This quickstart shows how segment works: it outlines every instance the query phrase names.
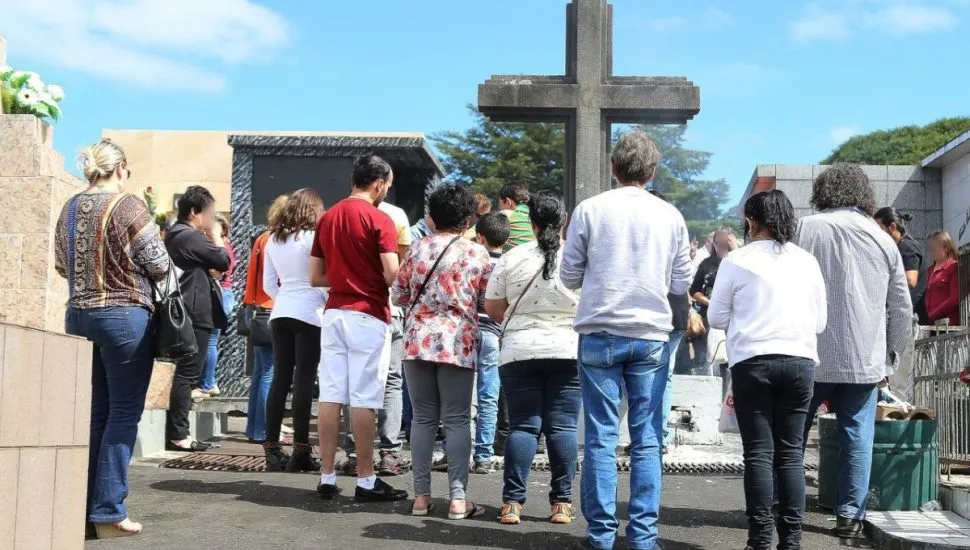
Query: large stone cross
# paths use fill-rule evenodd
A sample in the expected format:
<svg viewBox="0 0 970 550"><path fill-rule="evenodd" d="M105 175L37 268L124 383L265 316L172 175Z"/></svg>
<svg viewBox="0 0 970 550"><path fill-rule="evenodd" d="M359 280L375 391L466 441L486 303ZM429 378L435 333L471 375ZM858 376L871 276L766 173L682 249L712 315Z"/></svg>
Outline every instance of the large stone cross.
<svg viewBox="0 0 970 550"><path fill-rule="evenodd" d="M619 123L682 124L694 117L700 110L700 89L683 77L622 77L612 75L612 5L606 0L572 0L567 9L566 68L564 76L494 76L479 87L479 111L494 122L564 122L566 126L566 152L564 192L570 208L579 202L612 187L608 163L611 141L611 124ZM641 46L648 53L648 43L645 39Z"/></svg>

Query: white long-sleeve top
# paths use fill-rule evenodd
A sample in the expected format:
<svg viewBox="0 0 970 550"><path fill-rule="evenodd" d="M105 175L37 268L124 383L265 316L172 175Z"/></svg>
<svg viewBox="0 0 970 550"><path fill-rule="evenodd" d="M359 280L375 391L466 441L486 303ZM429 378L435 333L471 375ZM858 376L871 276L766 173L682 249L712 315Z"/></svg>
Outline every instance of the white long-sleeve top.
<svg viewBox="0 0 970 550"><path fill-rule="evenodd" d="M264 255L263 289L275 301L270 319L285 318L293 318L315 326L320 326L322 322L322 313L327 296L327 290L312 287L309 282L309 259L314 236L314 231L304 231L289 236L285 242L279 243L273 235L268 239Z"/></svg>
<svg viewBox="0 0 970 550"><path fill-rule="evenodd" d="M775 354L808 358L818 363L817 336L825 330L827 318L827 302L825 286L816 258L792 243L780 245L774 241L755 241L730 253L720 264L707 314L710 326L727 331L727 353L730 366L754 357Z"/></svg>

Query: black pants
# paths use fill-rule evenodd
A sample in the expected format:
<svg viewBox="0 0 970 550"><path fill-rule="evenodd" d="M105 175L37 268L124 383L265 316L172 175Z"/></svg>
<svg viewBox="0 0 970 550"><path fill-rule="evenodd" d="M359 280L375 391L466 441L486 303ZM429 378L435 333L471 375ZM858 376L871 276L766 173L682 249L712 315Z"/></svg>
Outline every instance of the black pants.
<svg viewBox="0 0 970 550"><path fill-rule="evenodd" d="M309 444L309 428L314 387L321 351L321 328L292 318L279 318L271 321L272 344L275 361L275 370L267 402L266 423L266 442L276 442L280 441L280 428L285 414L286 400L292 386L293 396L292 405L294 427L294 443Z"/></svg>
<svg viewBox="0 0 970 550"><path fill-rule="evenodd" d="M207 355L210 336L213 329L205 328L194 328L194 332L198 349L195 356L176 365L170 395L169 408L166 417L166 430L167 438L174 441L184 440L190 436L190 430L189 415L192 404L191 393L198 385Z"/></svg>
<svg viewBox="0 0 970 550"><path fill-rule="evenodd" d="M777 526L780 550L800 548L802 518L805 504L805 492L803 442L806 417L813 391L815 364L810 359L780 355L765 355L739 362L731 369L735 408L744 450L744 486L749 528L748 546L756 550L771 549L773 520L772 514L773 474L777 474L778 480L780 522Z"/></svg>

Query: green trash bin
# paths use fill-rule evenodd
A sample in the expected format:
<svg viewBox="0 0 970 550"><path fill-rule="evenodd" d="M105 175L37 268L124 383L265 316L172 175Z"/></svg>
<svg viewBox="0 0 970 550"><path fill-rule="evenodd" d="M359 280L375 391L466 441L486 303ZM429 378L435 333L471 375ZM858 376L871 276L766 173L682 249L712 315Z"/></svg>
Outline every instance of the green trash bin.
<svg viewBox="0 0 970 550"><path fill-rule="evenodd" d="M866 509L881 511L917 511L921 505L938 498L938 479L939 467L936 420L887 420L876 422L869 496ZM834 414L819 416L819 482L818 501L820 506L827 509L834 509L836 502L840 448L837 435L837 422Z"/></svg>

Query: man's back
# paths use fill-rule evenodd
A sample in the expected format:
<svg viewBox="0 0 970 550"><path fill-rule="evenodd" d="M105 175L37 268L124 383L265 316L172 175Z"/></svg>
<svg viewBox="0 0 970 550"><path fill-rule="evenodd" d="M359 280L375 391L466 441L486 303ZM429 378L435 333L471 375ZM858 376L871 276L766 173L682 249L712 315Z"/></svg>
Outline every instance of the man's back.
<svg viewBox="0 0 970 550"><path fill-rule="evenodd" d="M368 314L390 323L389 291L384 278L380 254L397 252L396 230L390 217L365 200L352 197L341 201L322 216L318 224L311 256L325 259L328 280L331 285L327 308L352 310Z"/></svg>
<svg viewBox="0 0 970 550"><path fill-rule="evenodd" d="M568 288L583 288L574 328L581 334L607 333L630 338L665 341L672 328L668 294L685 294L691 281L689 238L682 215L671 205L651 195L641 187L626 186L603 193L580 204L573 215L565 248L561 277Z"/></svg>
<svg viewBox="0 0 970 550"><path fill-rule="evenodd" d="M865 384L879 382L885 376L889 350L902 351L911 335L912 305L899 251L892 238L885 234L869 216L854 208L842 208L803 218L797 225L795 243L815 256L819 263L826 286L828 306L828 321L826 329L818 338L820 364L815 376L816 382Z"/></svg>

